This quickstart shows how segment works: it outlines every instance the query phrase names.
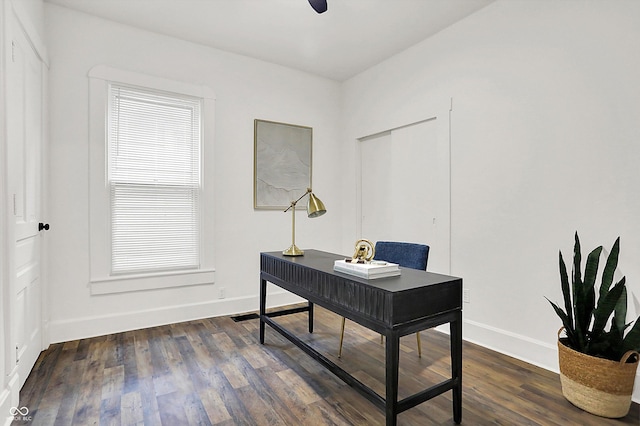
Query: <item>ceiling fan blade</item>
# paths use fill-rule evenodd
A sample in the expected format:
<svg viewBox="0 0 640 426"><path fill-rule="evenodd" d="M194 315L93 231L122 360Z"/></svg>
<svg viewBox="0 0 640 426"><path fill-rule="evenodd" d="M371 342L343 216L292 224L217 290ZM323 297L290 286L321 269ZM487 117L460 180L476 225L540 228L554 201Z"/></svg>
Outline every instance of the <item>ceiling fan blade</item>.
<svg viewBox="0 0 640 426"><path fill-rule="evenodd" d="M308 0L313 9L319 14L325 12L327 9L327 0Z"/></svg>

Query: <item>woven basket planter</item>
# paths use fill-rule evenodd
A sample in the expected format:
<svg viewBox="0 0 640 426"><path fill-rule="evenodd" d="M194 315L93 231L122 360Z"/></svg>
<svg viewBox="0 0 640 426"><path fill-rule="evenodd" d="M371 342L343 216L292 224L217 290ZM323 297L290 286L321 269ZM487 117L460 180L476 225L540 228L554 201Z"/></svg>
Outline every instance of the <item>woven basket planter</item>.
<svg viewBox="0 0 640 426"><path fill-rule="evenodd" d="M634 383L639 357L638 352L632 351L627 352L619 362L591 356L575 351L564 344L565 338L558 338L560 376L562 391L566 399L576 406L588 412L599 416L611 418L619 418L627 415L630 408ZM633 358L633 362L627 362Z"/></svg>

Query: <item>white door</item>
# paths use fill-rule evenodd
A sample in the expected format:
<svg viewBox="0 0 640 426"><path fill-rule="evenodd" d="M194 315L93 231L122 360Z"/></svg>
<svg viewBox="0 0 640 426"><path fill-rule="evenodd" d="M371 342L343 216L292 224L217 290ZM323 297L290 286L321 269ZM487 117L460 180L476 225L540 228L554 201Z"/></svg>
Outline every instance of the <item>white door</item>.
<svg viewBox="0 0 640 426"><path fill-rule="evenodd" d="M361 236L374 242L382 240L401 241L426 244L430 246L428 270L446 273L449 267L448 210L449 199L448 160L442 153L444 148L448 154L448 121L435 118L429 119L360 139L361 177ZM442 126L447 126L447 132L443 132Z"/></svg>
<svg viewBox="0 0 640 426"><path fill-rule="evenodd" d="M9 258L11 262L10 299L11 345L15 352L15 366L11 368L19 376L19 388L23 385L42 348L41 293L41 239L39 228L41 205L41 157L43 133L43 65L20 26L13 20L11 27L10 46L7 53L7 165L9 202L13 207L13 218L9 220L11 245Z"/></svg>

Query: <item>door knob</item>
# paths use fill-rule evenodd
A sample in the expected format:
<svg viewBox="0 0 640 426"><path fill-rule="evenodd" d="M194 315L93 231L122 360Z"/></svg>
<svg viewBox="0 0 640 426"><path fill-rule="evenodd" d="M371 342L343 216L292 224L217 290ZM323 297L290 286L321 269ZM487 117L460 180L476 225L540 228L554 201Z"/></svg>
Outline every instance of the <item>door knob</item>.
<svg viewBox="0 0 640 426"><path fill-rule="evenodd" d="M41 222L38 227L38 231L42 231L43 229L45 230L49 230L50 227L49 224L45 224Z"/></svg>

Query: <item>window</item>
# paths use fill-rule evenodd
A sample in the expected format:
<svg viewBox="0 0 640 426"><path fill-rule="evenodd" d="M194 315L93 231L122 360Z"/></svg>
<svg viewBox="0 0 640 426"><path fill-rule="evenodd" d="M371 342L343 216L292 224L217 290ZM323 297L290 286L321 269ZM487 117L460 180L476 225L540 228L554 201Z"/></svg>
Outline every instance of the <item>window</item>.
<svg viewBox="0 0 640 426"><path fill-rule="evenodd" d="M207 87L116 69L100 65L89 71L89 152L90 176L89 189L90 211L90 286L92 295L185 286L214 284L213 138L214 95Z"/></svg>
<svg viewBox="0 0 640 426"><path fill-rule="evenodd" d="M199 229L200 155L201 137L200 112L201 108L199 99L110 84L107 133L108 147L108 177L111 206L111 268L112 274L182 269L195 269L199 267Z"/></svg>

